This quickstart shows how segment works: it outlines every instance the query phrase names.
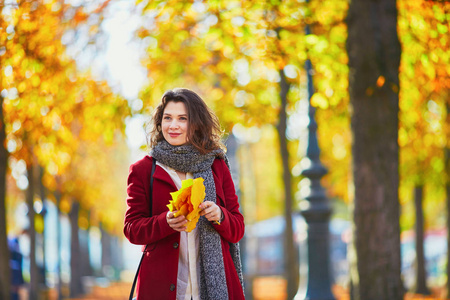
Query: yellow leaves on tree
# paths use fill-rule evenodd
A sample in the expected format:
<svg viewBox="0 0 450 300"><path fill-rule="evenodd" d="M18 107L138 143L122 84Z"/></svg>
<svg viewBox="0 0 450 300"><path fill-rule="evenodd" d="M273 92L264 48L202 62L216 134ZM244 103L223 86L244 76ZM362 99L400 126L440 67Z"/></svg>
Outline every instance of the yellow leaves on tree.
<svg viewBox="0 0 450 300"><path fill-rule="evenodd" d="M167 206L171 212L175 212L174 216L177 217L181 215L184 215L187 221L187 232L191 231L195 228L199 218L200 209L199 206L205 198L205 187L203 183L204 179L202 178L198 178L192 179L183 180L181 189L176 192L171 193L172 199Z"/></svg>
<svg viewBox="0 0 450 300"><path fill-rule="evenodd" d="M100 35L99 30L103 17L102 13L110 0L98 1L90 6L90 1L82 1L76 6L59 0L34 1L13 1L4 5L0 18L0 63L0 92L0 107L3 107L3 118L0 122L5 128L8 155L18 161L23 160L27 166L38 163L43 169L43 185L51 191L58 191L62 196L80 203L82 209L89 211L91 220L98 220L111 233L123 219L123 192L125 187L119 185L127 180L119 175L106 180L113 170L126 169L128 153L123 138L125 126L125 119L130 113L127 101L115 93L109 84L91 75L91 71L78 62L78 58L84 56L80 43L93 43ZM68 47L77 44L78 51ZM107 203L101 199L108 199Z"/></svg>

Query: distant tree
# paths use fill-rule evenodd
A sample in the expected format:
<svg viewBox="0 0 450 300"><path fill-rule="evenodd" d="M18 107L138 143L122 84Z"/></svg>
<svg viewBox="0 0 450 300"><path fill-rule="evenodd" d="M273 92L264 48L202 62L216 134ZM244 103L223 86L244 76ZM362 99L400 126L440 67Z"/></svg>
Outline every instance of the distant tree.
<svg viewBox="0 0 450 300"><path fill-rule="evenodd" d="M429 295L430 291L426 284L426 264L424 248L424 221L423 202L423 198L424 186L417 185L414 189L415 215L416 213L415 236L416 258L416 282L414 288L414 292L417 294Z"/></svg>
<svg viewBox="0 0 450 300"><path fill-rule="evenodd" d="M6 216L6 206L5 202L6 198L6 179L7 159L8 155L4 143L0 143L0 171L4 169L4 172L0 172L0 287L1 295L0 293L2 299L8 299L10 296L10 289L11 283L9 263L9 259L10 257L8 247L7 239ZM5 126L2 109L0 111L0 141L4 141L6 139ZM0 108L3 103L3 98L4 97L0 96Z"/></svg>
<svg viewBox="0 0 450 300"><path fill-rule="evenodd" d="M79 209L80 205L77 201L73 201L70 213L69 214L69 219L71 226L71 244L70 242L71 249L70 268L71 272L70 291L70 297L74 298L84 293L83 289L81 277L82 264L81 260L87 258L81 258L80 255L79 227L78 225L79 213Z"/></svg>
<svg viewBox="0 0 450 300"><path fill-rule="evenodd" d="M450 145L448 144L445 150L445 165L446 181L445 185L446 193L446 205L447 227L447 249L450 249ZM447 256L447 265L446 270L447 274L446 291L447 299L450 295L450 280L449 276L450 272L450 251L448 251ZM450 144L450 129L449 131L450 123L450 103L447 103L446 108L446 113L447 135L447 140Z"/></svg>

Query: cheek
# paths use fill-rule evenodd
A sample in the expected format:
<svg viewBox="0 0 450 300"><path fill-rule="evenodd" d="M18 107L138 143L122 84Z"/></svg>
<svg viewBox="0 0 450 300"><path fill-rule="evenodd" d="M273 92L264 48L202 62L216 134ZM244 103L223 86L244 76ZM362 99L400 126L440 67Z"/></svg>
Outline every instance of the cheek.
<svg viewBox="0 0 450 300"><path fill-rule="evenodd" d="M168 127L169 127L168 124L163 122L162 124L161 122L161 129L163 132L167 131Z"/></svg>

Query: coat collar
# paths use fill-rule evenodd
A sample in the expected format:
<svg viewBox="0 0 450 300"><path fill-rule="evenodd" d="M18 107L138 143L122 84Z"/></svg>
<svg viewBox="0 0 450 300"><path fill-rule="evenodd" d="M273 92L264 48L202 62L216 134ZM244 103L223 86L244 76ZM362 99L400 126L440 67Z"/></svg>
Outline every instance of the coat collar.
<svg viewBox="0 0 450 300"><path fill-rule="evenodd" d="M170 185L173 189L175 191L178 189L170 176L164 169L157 165L156 166L155 171L153 175L154 180L158 180L166 183Z"/></svg>

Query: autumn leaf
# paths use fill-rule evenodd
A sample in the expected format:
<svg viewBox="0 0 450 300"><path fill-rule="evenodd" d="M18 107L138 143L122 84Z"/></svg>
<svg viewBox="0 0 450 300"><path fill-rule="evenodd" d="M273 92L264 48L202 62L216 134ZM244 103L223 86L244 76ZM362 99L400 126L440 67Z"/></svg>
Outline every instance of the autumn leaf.
<svg viewBox="0 0 450 300"><path fill-rule="evenodd" d="M167 206L171 212L175 212L174 216L177 217L181 215L184 215L187 221L187 232L191 231L195 228L197 223L200 216L200 210L199 206L205 198L205 187L203 183L204 179L202 178L197 178L195 179L191 179L183 180L181 189L175 192L171 193L172 199Z"/></svg>

